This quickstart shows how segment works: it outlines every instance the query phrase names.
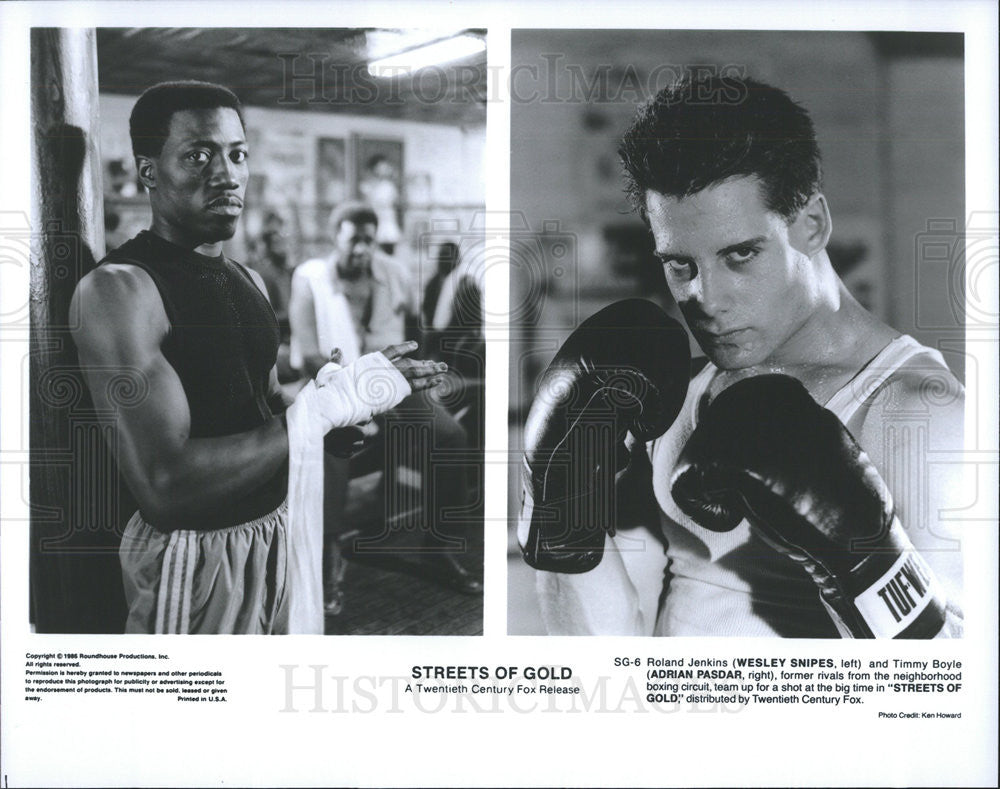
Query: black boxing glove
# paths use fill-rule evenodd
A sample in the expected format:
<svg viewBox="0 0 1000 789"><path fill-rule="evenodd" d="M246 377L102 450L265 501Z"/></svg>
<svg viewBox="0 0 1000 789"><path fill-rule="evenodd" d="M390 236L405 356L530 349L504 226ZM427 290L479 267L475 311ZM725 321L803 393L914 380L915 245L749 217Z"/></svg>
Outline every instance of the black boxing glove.
<svg viewBox="0 0 1000 789"><path fill-rule="evenodd" d="M584 321L565 342L545 372L525 424L521 508L518 533L525 562L539 570L578 574L595 568L602 558L606 532L614 533L614 488L616 471L623 471L629 459L624 440L628 431L639 441L648 441L666 432L683 405L689 378L690 354L686 331L651 301L632 298L610 305Z"/></svg>
<svg viewBox="0 0 1000 789"><path fill-rule="evenodd" d="M764 540L802 566L815 582L821 599L843 637L931 638L939 632L945 623L945 601L942 588L907 536L895 514L892 496L873 464L836 416L815 402L801 382L784 375L764 375L741 380L720 393L708 407L680 457L672 478L672 494L678 506L704 528L728 532L745 517Z"/></svg>

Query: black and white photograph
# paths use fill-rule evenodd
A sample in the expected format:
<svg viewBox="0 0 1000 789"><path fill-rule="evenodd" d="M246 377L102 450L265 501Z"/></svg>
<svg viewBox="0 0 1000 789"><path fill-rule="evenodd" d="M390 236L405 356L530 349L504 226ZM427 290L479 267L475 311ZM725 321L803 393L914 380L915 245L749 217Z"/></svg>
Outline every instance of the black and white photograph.
<svg viewBox="0 0 1000 789"><path fill-rule="evenodd" d="M247 1L9 0L0 12L0 787L365 786L409 787L995 786L998 764L1000 229L997 5L989 0L626 0L613 4L477 0Z"/></svg>
<svg viewBox="0 0 1000 789"><path fill-rule="evenodd" d="M509 629L510 634L876 638L960 637L962 633L962 470L966 325L965 258L963 36L946 33L516 30L512 31L512 124L511 211L533 226L539 248L562 248L558 263L511 254L511 303L530 303L531 314L511 328L511 452L524 455L510 482Z"/></svg>
<svg viewBox="0 0 1000 789"><path fill-rule="evenodd" d="M474 247L473 217L483 209L485 30L148 28L35 28L30 32L36 226L47 228L32 248L31 608L33 628L42 633L353 634L482 634L482 400L484 355L479 286L463 256ZM409 178L427 185L414 200L400 187Z"/></svg>

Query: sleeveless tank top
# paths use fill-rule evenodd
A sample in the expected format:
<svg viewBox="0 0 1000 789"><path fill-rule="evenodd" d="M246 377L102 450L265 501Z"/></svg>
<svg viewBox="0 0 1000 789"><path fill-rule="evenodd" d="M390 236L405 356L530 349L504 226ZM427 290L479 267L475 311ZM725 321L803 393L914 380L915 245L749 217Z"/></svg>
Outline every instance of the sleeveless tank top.
<svg viewBox="0 0 1000 789"><path fill-rule="evenodd" d="M654 495L661 511L661 524L667 543L666 593L656 624L654 636L764 636L836 638L840 637L819 600L813 581L798 565L760 540L745 519L731 532L713 532L698 525L678 508L669 492L670 479L676 460L695 428L704 395L718 368L709 363L692 381L680 415L667 433L647 446L652 465ZM925 354L946 369L942 355L904 335L893 340L824 405L846 425L856 411L904 364L914 356Z"/></svg>
<svg viewBox="0 0 1000 789"><path fill-rule="evenodd" d="M107 255L102 263L131 264L144 270L156 284L171 328L160 347L166 359L179 376L190 408L192 438L213 438L243 432L259 427L273 416L268 400L270 372L275 362L280 338L278 324L268 302L244 268L223 256L211 258L180 247L146 230ZM278 508L287 493L287 468L283 468L277 475L242 500L225 503L195 519L176 524L153 524L162 529L211 529L227 527L255 519Z"/></svg>

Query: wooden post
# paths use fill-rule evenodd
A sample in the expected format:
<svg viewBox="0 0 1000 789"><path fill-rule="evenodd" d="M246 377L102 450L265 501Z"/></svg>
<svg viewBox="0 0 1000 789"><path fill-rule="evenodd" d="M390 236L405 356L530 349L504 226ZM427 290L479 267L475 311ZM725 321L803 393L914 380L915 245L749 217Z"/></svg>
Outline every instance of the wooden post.
<svg viewBox="0 0 1000 789"><path fill-rule="evenodd" d="M31 476L31 618L38 632L121 632L124 620L124 603L116 551L120 532L118 484L104 436L80 376L70 330L78 316L70 315L69 305L76 284L104 254L103 202L98 137L98 97L96 35L93 29L35 29L31 33L32 192L30 395Z"/></svg>

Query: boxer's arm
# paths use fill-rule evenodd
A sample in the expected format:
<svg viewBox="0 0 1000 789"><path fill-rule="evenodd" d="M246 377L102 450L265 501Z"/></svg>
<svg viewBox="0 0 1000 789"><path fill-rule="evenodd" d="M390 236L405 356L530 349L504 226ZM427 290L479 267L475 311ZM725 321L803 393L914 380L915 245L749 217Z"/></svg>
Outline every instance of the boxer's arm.
<svg viewBox="0 0 1000 789"><path fill-rule="evenodd" d="M660 544L652 534L659 529L658 507L652 493L652 468L645 445L629 434L626 439L626 447L630 454L628 465L615 476L615 537L605 537L604 560L594 569L582 574L536 572L536 583L544 622L549 634L574 635L651 635L656 611L655 607L662 590L665 558Z"/></svg>
<svg viewBox="0 0 1000 789"><path fill-rule="evenodd" d="M860 417L864 420L858 428L858 443L865 449L891 489L900 521L913 545L930 566L943 586L947 599L948 622L940 636L960 635L962 628L963 557L960 530L951 513L963 508L964 388L950 373L938 367L930 368L917 357L886 383Z"/></svg>
<svg viewBox="0 0 1000 789"><path fill-rule="evenodd" d="M665 572L667 565L667 544L663 529L662 512L653 492L653 471L650 448L654 444L637 441L629 434L625 442L630 450L630 461L625 471L616 475L615 496L615 543L628 575L636 589L647 635L655 628L659 604L670 591L665 584Z"/></svg>
<svg viewBox="0 0 1000 789"><path fill-rule="evenodd" d="M291 333L302 354L304 373L309 377L314 377L320 368L329 360L329 356L333 349L320 350L316 321L315 307L311 288L306 278L296 272L292 278L288 312Z"/></svg>
<svg viewBox="0 0 1000 789"><path fill-rule="evenodd" d="M294 399L287 395L281 387L278 378L276 367L272 367L269 377L267 402L272 414L281 415L292 403Z"/></svg>
<svg viewBox="0 0 1000 789"><path fill-rule="evenodd" d="M170 327L157 289L145 271L131 266L102 266L81 280L72 298L81 318L73 334L84 376L96 408L108 416L104 417L115 432L112 449L122 473L147 517L153 522L177 520L237 497L248 495L279 471L288 451L287 436L280 418L275 417L254 430L219 438L199 439L190 438L191 418L186 396L178 375L164 357L160 346ZM115 378L123 373L141 377L148 394L134 406L117 406L108 392Z"/></svg>
<svg viewBox="0 0 1000 789"><path fill-rule="evenodd" d="M536 584L543 620L548 635L651 635L651 624L647 626L640 604L639 594L626 569L613 537L606 534L603 559L596 567L585 573L571 574L536 571Z"/></svg>
<svg viewBox="0 0 1000 789"><path fill-rule="evenodd" d="M627 465L615 475L615 521L614 528L618 531L644 527L654 531L660 529L659 508L653 492L653 474L652 463L645 443L637 440L629 432L625 440L625 448L628 453Z"/></svg>

